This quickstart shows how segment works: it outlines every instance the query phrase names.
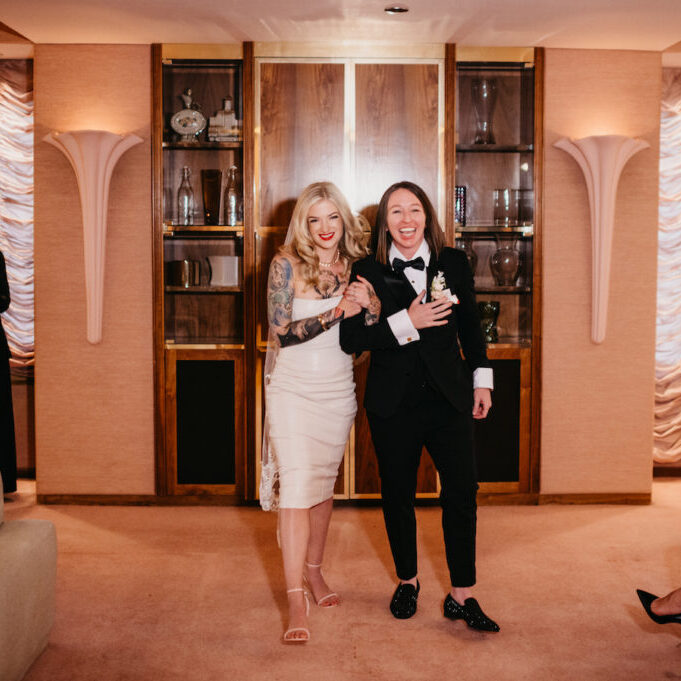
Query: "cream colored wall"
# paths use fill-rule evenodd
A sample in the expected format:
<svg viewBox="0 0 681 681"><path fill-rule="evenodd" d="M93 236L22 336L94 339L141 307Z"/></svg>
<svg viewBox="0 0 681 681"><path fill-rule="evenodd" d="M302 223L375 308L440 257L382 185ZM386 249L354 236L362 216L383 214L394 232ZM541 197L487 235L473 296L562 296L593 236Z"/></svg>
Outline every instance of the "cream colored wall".
<svg viewBox="0 0 681 681"><path fill-rule="evenodd" d="M557 50L546 50L543 257L544 276L541 490L542 494L570 493L648 493L651 487L653 426L659 131L661 60L660 53L625 51ZM608 319L605 342L597 346L590 341L591 309L591 249L587 193L583 176L576 162L568 154L551 146L559 137L581 137L595 134L622 134L646 140L652 147L634 156L623 169L617 197Z"/></svg>
<svg viewBox="0 0 681 681"><path fill-rule="evenodd" d="M36 431L37 485L38 494L154 494L152 291L151 253L150 46L110 45L36 45L35 50L35 271L36 295ZM111 183L104 292L103 341L93 346L86 341L86 326L82 226L76 178L66 158L56 149L41 140L49 130L94 129L136 133L145 140L124 154L115 169Z"/></svg>

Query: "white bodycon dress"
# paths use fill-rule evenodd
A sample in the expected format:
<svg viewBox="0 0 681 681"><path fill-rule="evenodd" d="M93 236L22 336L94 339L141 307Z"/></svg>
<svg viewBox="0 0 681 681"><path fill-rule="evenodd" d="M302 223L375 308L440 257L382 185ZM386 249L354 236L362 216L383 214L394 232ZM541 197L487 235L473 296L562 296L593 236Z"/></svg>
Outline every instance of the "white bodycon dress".
<svg viewBox="0 0 681 681"><path fill-rule="evenodd" d="M343 352L339 343L339 325L335 326L306 342L280 349L266 392L270 445L274 449L279 475L279 508L310 508L332 497L339 466L343 456L350 429L357 411L352 357ZM313 299L293 298L292 321L315 316L336 306L341 296L328 299Z"/></svg>

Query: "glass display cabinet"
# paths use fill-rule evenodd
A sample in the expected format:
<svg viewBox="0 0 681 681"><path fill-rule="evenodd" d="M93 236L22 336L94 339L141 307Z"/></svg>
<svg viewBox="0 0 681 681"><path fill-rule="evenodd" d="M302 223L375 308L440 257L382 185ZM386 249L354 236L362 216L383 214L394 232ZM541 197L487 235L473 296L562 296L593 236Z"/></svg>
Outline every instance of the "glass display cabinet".
<svg viewBox="0 0 681 681"><path fill-rule="evenodd" d="M530 444L532 367L535 270L534 253L535 217L535 75L535 62L506 62L458 61L457 68L455 227L457 244L467 255L472 268L483 329L495 374L494 405L487 420L475 424L481 492L530 492Z"/></svg>
<svg viewBox="0 0 681 681"><path fill-rule="evenodd" d="M239 59L170 59L156 50L159 64L155 72L156 114L155 153L158 188L157 224L156 323L158 377L157 406L162 415L162 454L158 463L157 489L168 495L243 495L245 423L244 405L245 327L244 218L243 195L244 158L243 125L243 62Z"/></svg>

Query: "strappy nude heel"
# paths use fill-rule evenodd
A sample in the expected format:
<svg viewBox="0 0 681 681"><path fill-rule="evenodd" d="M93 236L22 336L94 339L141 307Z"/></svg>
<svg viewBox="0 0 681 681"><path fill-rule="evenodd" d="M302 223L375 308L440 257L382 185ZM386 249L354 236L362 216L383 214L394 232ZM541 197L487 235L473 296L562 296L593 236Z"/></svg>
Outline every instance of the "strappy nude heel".
<svg viewBox="0 0 681 681"><path fill-rule="evenodd" d="M286 631L283 635L283 641L286 643L307 643L310 639L310 632L308 628L304 627L294 627L286 630ZM287 589L287 594L295 592L303 592L306 605L306 615L309 615L309 600L307 592L304 588ZM291 636L295 632L304 632L307 636L303 638L295 638Z"/></svg>
<svg viewBox="0 0 681 681"><path fill-rule="evenodd" d="M316 604L320 607L325 607L329 608L338 606L340 603L340 595L336 592L331 592L325 595L318 600L315 598L313 589L308 579L304 575L304 579L308 586L311 594ZM319 568L321 573L322 564L312 564L305 562L305 566L308 568ZM323 604L328 600L334 597L338 599L338 602L332 602L327 605Z"/></svg>

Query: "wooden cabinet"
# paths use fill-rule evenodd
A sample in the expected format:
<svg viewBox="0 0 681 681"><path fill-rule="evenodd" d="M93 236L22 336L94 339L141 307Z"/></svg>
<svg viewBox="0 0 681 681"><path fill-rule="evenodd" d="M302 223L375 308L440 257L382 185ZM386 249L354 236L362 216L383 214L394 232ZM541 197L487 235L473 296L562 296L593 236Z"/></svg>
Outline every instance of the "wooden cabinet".
<svg viewBox="0 0 681 681"><path fill-rule="evenodd" d="M538 392L540 294L541 290L539 237L541 212L537 187L540 176L541 142L540 123L541 81L535 60L496 61L493 50L489 60L458 60L457 65L455 212L457 245L465 251L474 270L476 292L495 375L494 405L487 420L476 424L476 444L481 492L526 493L536 491L533 462L538 436L538 412L532 419L532 403Z"/></svg>
<svg viewBox="0 0 681 681"><path fill-rule="evenodd" d="M353 48L246 44L237 47L155 46L154 171L155 351L157 389L158 494L229 496L239 499L257 499L264 402L262 383L267 331L266 288L269 263L284 239L296 199L303 188L313 181L330 180L338 185L354 208L373 224L380 195L392 182L409 179L424 187L440 215L449 242L477 255L475 276L478 300L498 303L497 336L488 346L496 377L493 412L487 422L478 425L478 458L483 494L537 492L541 244L540 218L541 160L541 64L530 51L512 61L461 52L457 58L454 46L411 46L406 57L396 48L362 48L362 54L352 54ZM336 496L347 499L378 498L381 486L365 413L359 409L336 486ZM241 125L232 139L182 138L170 127L170 118L183 106L187 88L208 119L223 109L227 96ZM225 176L222 183L216 219L206 219L201 172L234 168L243 206L236 219L225 217ZM482 81L493 82L496 101L490 124L496 139L475 142L480 122L479 90ZM511 281L500 281L489 264L495 253L504 247L518 255L521 265ZM424 451L418 481L418 495L433 498L440 492L435 468ZM190 222L178 214L178 193L185 168L189 168L195 204ZM354 365L358 402L362 403L369 357L363 355ZM212 265L236 264L231 279L213 276ZM495 189L510 205L502 219L495 209ZM465 190L465 213L461 207L462 186Z"/></svg>
<svg viewBox="0 0 681 681"><path fill-rule="evenodd" d="M157 486L160 495L228 495L240 497L245 493L246 379L249 295L249 237L245 229L244 208L245 143L250 132L244 132L243 60L238 58L177 58L159 46L154 47L155 124L154 139L155 210L154 215L155 295L155 327L158 429Z"/></svg>

